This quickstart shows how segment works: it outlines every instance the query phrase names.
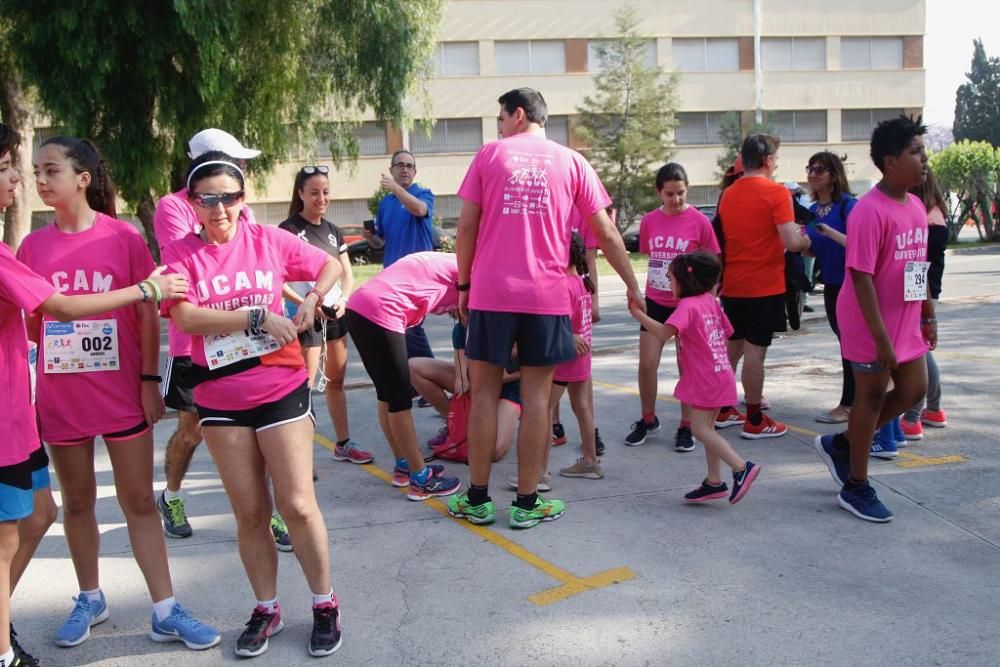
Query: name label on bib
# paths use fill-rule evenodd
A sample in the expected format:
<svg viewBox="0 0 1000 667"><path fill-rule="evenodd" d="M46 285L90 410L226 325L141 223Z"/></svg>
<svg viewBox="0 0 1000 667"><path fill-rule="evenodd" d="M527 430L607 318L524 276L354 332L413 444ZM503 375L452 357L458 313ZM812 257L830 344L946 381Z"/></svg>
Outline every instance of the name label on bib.
<svg viewBox="0 0 1000 667"><path fill-rule="evenodd" d="M113 319L107 320L86 320L63 323L47 321L43 323L44 372L52 374L69 373L80 373L119 370L120 366L117 327L117 321Z"/></svg>

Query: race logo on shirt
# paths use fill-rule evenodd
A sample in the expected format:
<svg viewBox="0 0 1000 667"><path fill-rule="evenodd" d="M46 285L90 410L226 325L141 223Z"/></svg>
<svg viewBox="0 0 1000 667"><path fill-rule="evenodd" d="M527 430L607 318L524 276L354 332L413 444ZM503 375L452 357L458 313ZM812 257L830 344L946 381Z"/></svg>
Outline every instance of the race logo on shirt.
<svg viewBox="0 0 1000 667"><path fill-rule="evenodd" d="M232 278L226 275L217 275L209 280L198 280L196 284L196 291L199 298L208 308L223 310L233 310L243 307L261 305L270 305L274 300L274 276L273 271L266 271L254 270L253 275L253 280L248 272L238 270ZM214 303L205 303L217 297L224 297L233 293L248 290L256 290L257 293L246 294Z"/></svg>
<svg viewBox="0 0 1000 667"><path fill-rule="evenodd" d="M69 274L65 271L55 271L51 277L51 283L58 292L63 293L71 289L76 292L106 293L111 291L114 277L110 274L105 275L95 269L89 277L84 269L76 269L73 275L72 288L69 283Z"/></svg>
<svg viewBox="0 0 1000 667"><path fill-rule="evenodd" d="M894 255L894 260L914 260L926 258L927 252L927 234L925 230L920 227L916 227L907 231L899 233L895 235L896 248Z"/></svg>
<svg viewBox="0 0 1000 667"><path fill-rule="evenodd" d="M547 212L550 201L548 187L548 170L553 164L552 156L545 154L539 154L512 152L509 157L510 163L508 167L510 174L504 187L501 215L530 216L537 216Z"/></svg>

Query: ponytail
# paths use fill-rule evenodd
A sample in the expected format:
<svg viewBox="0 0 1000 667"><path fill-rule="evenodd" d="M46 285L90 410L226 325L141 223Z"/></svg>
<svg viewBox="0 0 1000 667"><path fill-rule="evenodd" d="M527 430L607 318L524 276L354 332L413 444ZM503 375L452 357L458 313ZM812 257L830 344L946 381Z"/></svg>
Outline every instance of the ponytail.
<svg viewBox="0 0 1000 667"><path fill-rule="evenodd" d="M590 294L594 294L596 290L593 282L589 274L586 259L586 250L582 238L577 232L573 232L571 237L570 252L570 263L575 269L582 279L587 290Z"/></svg>
<svg viewBox="0 0 1000 667"><path fill-rule="evenodd" d="M91 181L86 190L85 194L88 205L94 210L112 217L117 217L116 206L116 190L110 174L110 168L98 148L90 140L61 136L56 136L45 141L41 146L54 145L62 147L74 170L77 174L90 173Z"/></svg>

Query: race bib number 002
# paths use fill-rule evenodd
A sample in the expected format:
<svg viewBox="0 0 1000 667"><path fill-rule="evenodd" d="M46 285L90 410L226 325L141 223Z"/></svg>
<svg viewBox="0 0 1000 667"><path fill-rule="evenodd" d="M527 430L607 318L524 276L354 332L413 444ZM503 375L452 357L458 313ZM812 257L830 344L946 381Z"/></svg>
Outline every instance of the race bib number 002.
<svg viewBox="0 0 1000 667"><path fill-rule="evenodd" d="M927 274L930 262L921 262L911 261L906 263L905 267L904 282L904 298L906 302L915 301L923 301L927 299L928 292L927 287Z"/></svg>
<svg viewBox="0 0 1000 667"><path fill-rule="evenodd" d="M207 365L209 369L217 369L247 359L263 356L281 348L280 344L271 336L262 330L256 329L249 329L228 334L204 336L204 348Z"/></svg>
<svg viewBox="0 0 1000 667"><path fill-rule="evenodd" d="M114 371L120 368L117 328L116 319L108 320L86 320L63 323L47 321L43 323L44 372L49 374L94 372L99 371Z"/></svg>

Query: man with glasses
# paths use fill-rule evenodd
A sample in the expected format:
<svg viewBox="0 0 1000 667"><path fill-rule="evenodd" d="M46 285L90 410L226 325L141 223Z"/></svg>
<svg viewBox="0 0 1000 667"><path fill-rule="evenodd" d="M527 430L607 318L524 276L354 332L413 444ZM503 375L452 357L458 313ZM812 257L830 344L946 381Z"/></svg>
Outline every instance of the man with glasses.
<svg viewBox="0 0 1000 667"><path fill-rule="evenodd" d="M168 320L169 352L162 389L165 405L178 411L178 428L168 441L164 464L166 488L157 501L162 518L165 533L168 537L185 538L193 534L187 518L180 488L195 450L202 438L197 414L193 402L193 392L191 356L191 337L180 332L172 320ZM201 229L185 188L178 191L163 197L158 201L153 220L154 230L161 256L165 247ZM189 140L189 156L194 159L209 151L221 151L232 157L242 167L245 161L259 156L261 151L244 147L241 142L227 132L212 127L198 132ZM251 209L244 203L240 213L240 221L252 224L256 222Z"/></svg>
<svg viewBox="0 0 1000 667"><path fill-rule="evenodd" d="M433 250L432 225L435 198L431 190L414 182L417 171L414 157L409 151L401 150L394 152L390 161L390 175L381 174L380 188L388 193L380 202L375 220L375 231L364 230L363 235L373 249L385 248L383 266L388 267L406 255ZM425 332L420 324L406 330L407 353L410 358L434 356Z"/></svg>

